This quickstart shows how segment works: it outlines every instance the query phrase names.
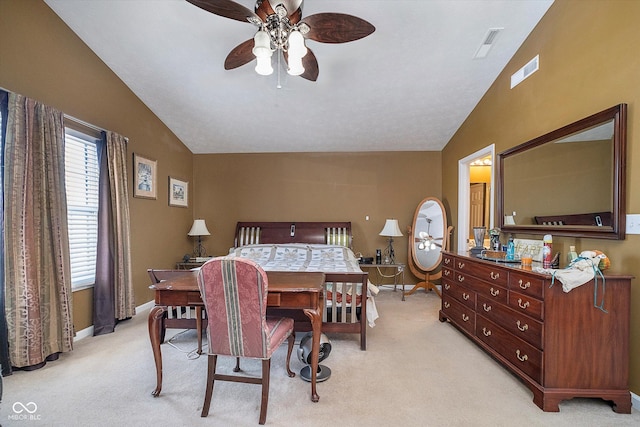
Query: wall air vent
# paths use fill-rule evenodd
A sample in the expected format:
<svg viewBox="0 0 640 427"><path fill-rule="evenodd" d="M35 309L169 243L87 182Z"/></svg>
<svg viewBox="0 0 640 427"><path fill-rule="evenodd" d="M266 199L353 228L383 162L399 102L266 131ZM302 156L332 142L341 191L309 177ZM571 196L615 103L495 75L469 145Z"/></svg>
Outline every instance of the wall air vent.
<svg viewBox="0 0 640 427"><path fill-rule="evenodd" d="M511 90L520 83L539 69L539 55L536 55L533 59L520 69L511 76Z"/></svg>
<svg viewBox="0 0 640 427"><path fill-rule="evenodd" d="M478 49L473 57L475 59L482 58L486 57L489 51L494 44L499 34L504 28L490 28L486 34L483 40L484 40Z"/></svg>

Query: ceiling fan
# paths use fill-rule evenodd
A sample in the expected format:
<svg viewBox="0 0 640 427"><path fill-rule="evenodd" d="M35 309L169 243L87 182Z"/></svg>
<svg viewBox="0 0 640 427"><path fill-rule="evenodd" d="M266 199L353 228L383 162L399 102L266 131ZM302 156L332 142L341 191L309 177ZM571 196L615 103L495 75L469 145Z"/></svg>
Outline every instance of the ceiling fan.
<svg viewBox="0 0 640 427"><path fill-rule="evenodd" d="M339 13L319 13L302 18L303 0L256 0L255 12L232 0L186 0L191 4L219 16L243 22L248 22L258 27L258 31L254 37L236 46L227 56L224 65L226 70L234 69L246 64L257 58L258 62L256 70L259 74L270 74L273 70L270 64L272 51L281 51L289 67L289 74L298 75L310 81L316 81L319 73L317 60L312 51L305 46L304 40L308 39L324 43L344 43L364 38L375 31L375 27L367 21L351 15Z"/></svg>

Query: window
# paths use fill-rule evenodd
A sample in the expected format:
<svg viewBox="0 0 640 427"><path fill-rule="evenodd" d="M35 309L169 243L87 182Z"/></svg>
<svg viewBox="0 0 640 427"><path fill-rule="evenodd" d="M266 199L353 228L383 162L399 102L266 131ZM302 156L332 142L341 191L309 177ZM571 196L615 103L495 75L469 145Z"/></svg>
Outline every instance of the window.
<svg viewBox="0 0 640 427"><path fill-rule="evenodd" d="M68 227L70 251L71 277L72 290L77 290L93 286L95 282L96 264L99 201L98 197L99 177L99 170L97 149L100 136L97 132L89 130L76 130L75 126L71 127L65 122L65 175L68 217Z"/></svg>

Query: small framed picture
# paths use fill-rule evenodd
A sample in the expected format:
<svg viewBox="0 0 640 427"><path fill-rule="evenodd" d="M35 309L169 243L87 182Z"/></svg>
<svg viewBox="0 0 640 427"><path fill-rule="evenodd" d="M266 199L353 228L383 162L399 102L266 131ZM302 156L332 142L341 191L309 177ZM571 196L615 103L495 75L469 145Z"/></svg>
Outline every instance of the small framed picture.
<svg viewBox="0 0 640 427"><path fill-rule="evenodd" d="M134 172L133 170L134 184L134 197L152 199L157 199L157 161L145 158L134 153L133 162Z"/></svg>
<svg viewBox="0 0 640 427"><path fill-rule="evenodd" d="M169 177L169 206L188 207L188 182L180 180L175 178Z"/></svg>

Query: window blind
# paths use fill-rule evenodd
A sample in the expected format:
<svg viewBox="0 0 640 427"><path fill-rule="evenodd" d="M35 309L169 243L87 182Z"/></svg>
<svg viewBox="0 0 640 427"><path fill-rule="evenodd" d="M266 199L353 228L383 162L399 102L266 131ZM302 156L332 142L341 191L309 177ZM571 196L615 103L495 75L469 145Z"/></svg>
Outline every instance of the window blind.
<svg viewBox="0 0 640 427"><path fill-rule="evenodd" d="M98 202L99 170L97 150L98 139L94 137L66 127L65 132L65 175L68 217L68 225L72 289L76 289L91 286L95 283L98 222Z"/></svg>

